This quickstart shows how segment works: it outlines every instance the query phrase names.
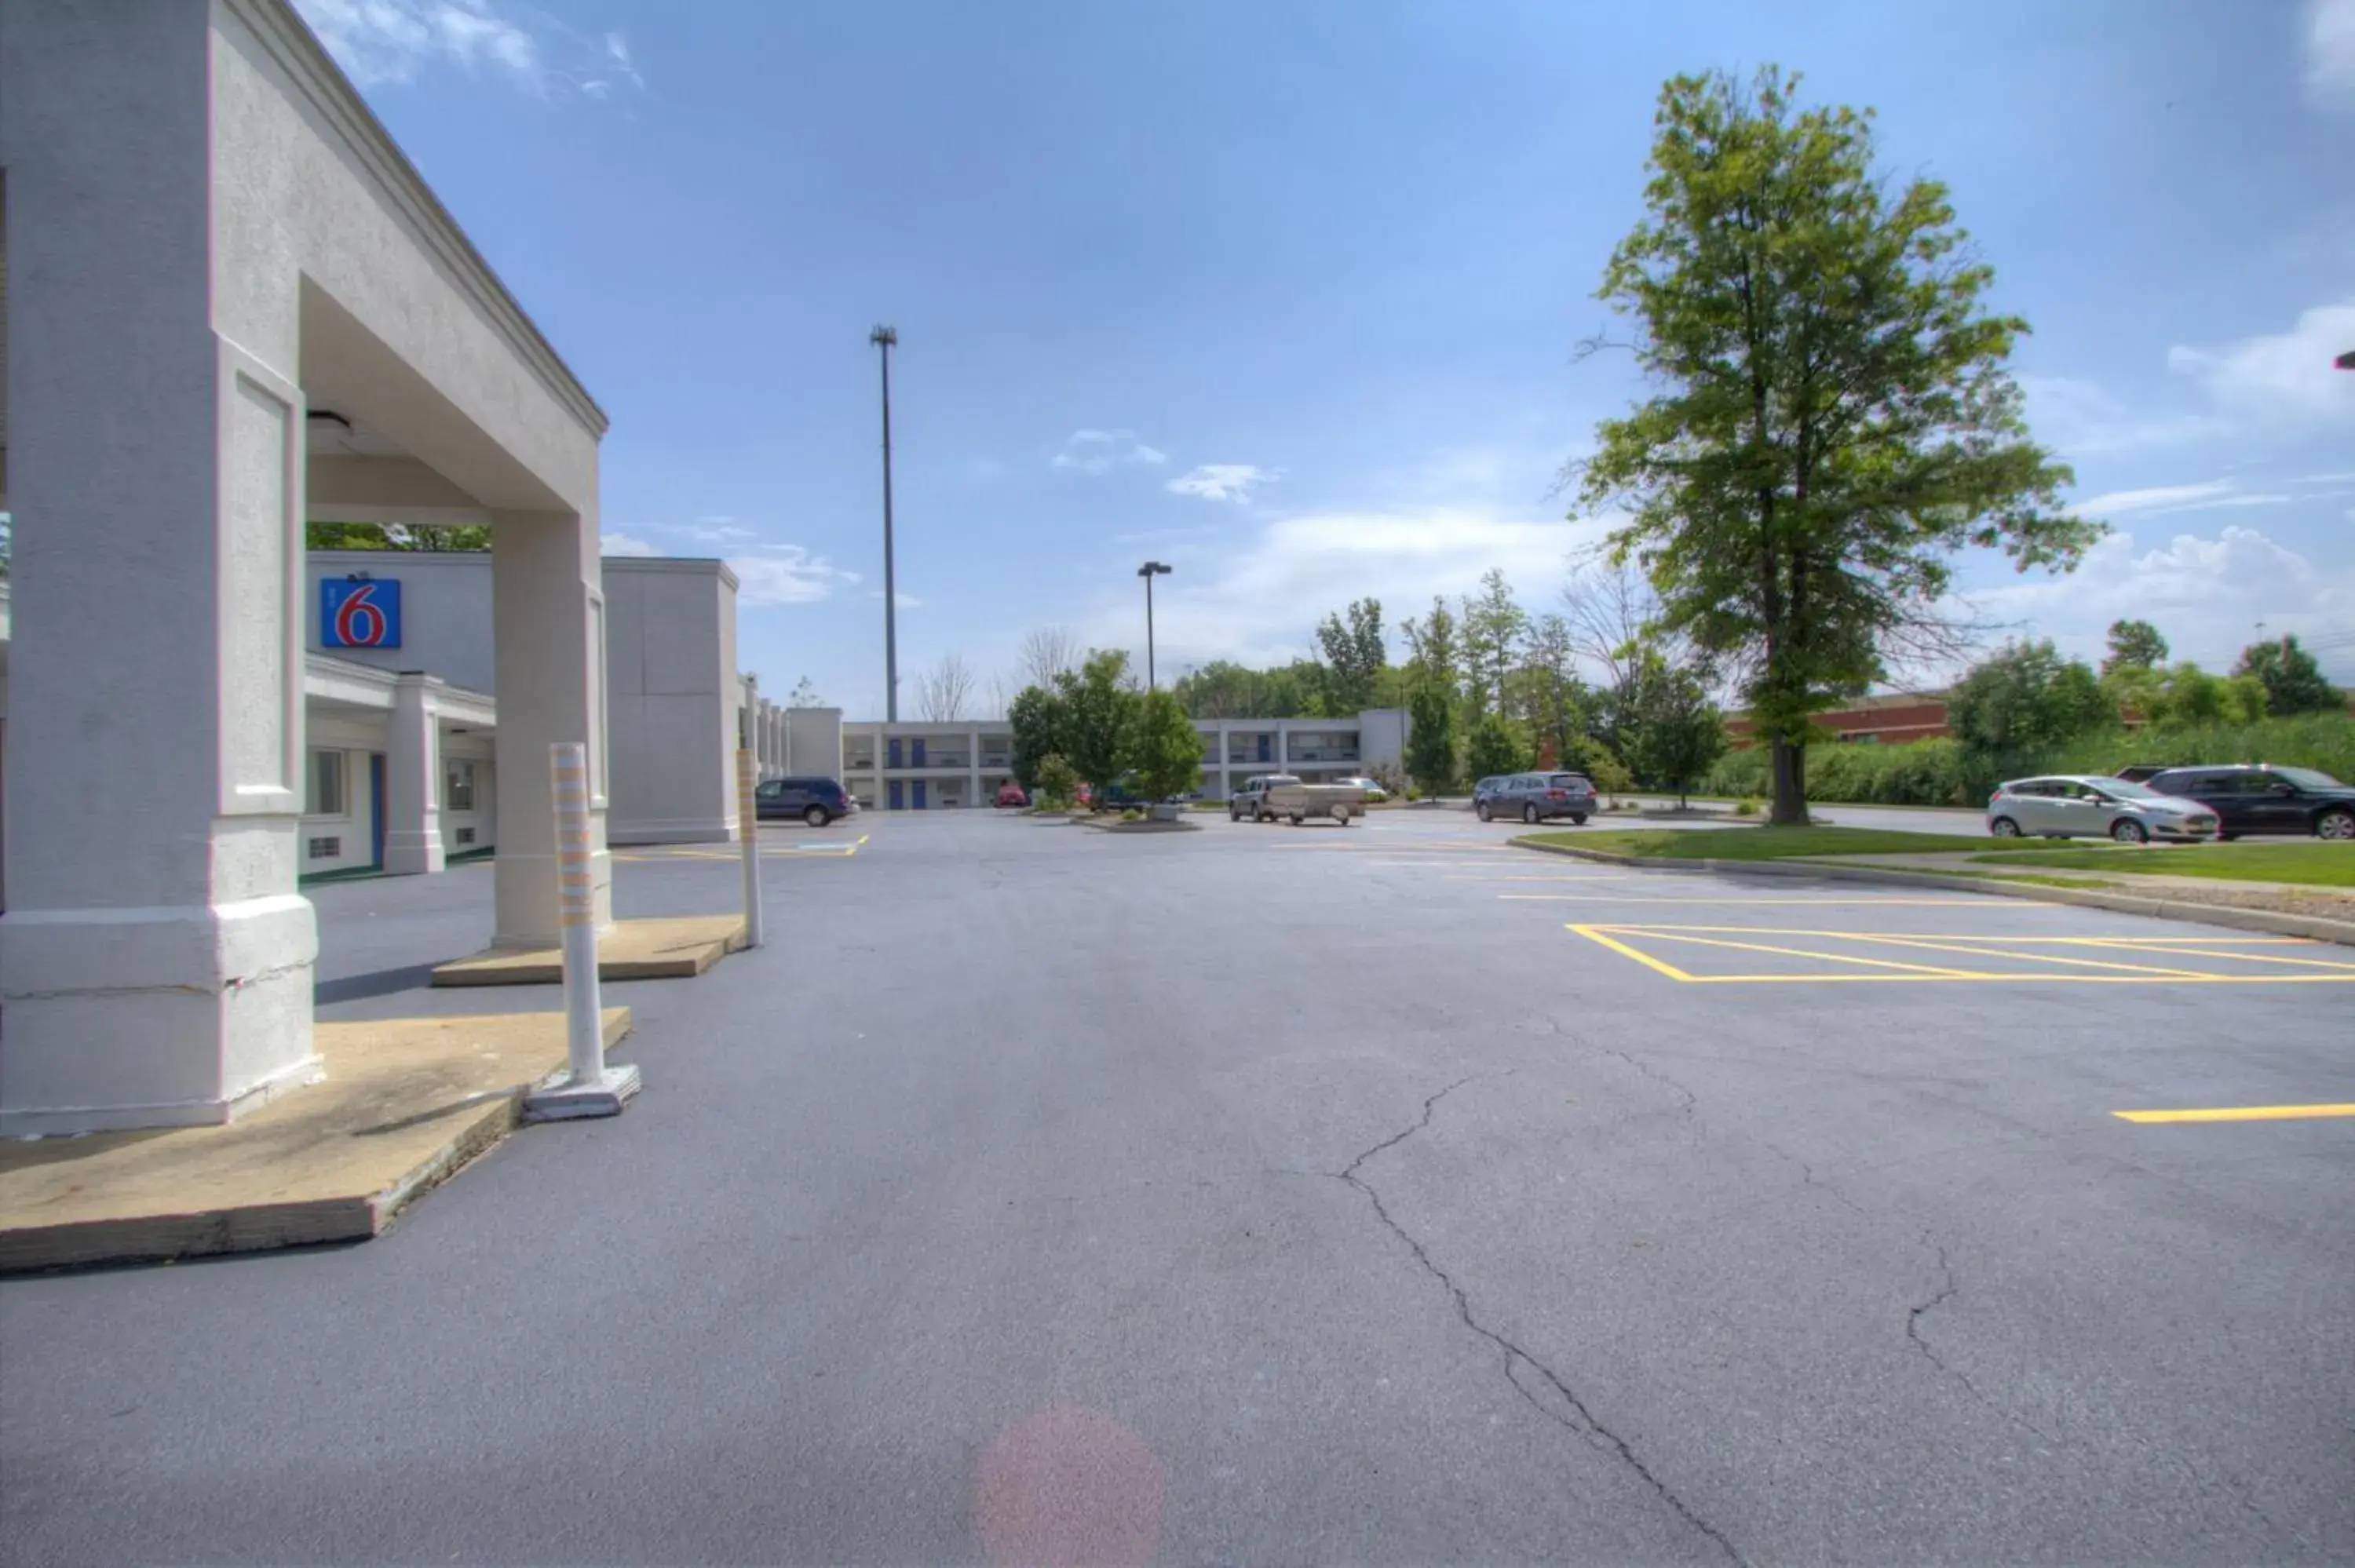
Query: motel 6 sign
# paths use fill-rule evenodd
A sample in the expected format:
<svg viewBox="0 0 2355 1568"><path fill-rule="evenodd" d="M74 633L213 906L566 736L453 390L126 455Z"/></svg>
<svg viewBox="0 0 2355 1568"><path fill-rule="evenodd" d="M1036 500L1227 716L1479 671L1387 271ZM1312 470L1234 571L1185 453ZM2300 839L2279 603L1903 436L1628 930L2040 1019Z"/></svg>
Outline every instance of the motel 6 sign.
<svg viewBox="0 0 2355 1568"><path fill-rule="evenodd" d="M394 649L401 647L401 614L400 582L396 579L322 579L321 584L321 641L323 647Z"/></svg>

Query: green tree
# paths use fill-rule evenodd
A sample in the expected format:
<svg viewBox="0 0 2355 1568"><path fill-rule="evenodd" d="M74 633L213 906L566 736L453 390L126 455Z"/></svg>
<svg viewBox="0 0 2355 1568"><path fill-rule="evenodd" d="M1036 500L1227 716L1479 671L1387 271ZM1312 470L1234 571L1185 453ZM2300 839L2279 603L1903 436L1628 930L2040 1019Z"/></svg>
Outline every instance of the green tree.
<svg viewBox="0 0 2355 1568"><path fill-rule="evenodd" d="M2267 713L2278 715L2344 711L2347 697L2326 680L2314 658L2292 634L2275 641L2256 642L2243 649L2234 668L2234 676L2254 676L2264 687Z"/></svg>
<svg viewBox="0 0 2355 1568"><path fill-rule="evenodd" d="M1501 569L1493 568L1483 576L1479 593L1462 598L1459 652L1465 699L1474 715L1500 711L1508 675L1529 623Z"/></svg>
<svg viewBox="0 0 2355 1568"><path fill-rule="evenodd" d="M1518 727L1498 713L1488 713L1476 719L1467 733L1465 746L1465 769L1468 777L1477 779L1522 771L1531 766L1530 750Z"/></svg>
<svg viewBox="0 0 2355 1568"><path fill-rule="evenodd" d="M1407 773L1426 796L1443 793L1455 780L1454 705L1446 691L1434 680L1417 685L1409 700L1409 728L1404 758Z"/></svg>
<svg viewBox="0 0 2355 1568"><path fill-rule="evenodd" d="M1127 734L1140 696L1128 683L1128 655L1121 650L1092 652L1077 672L1067 672L1059 677L1059 695L1063 705L1062 752L1081 779L1095 787L1100 795L1118 779Z"/></svg>
<svg viewBox="0 0 2355 1568"><path fill-rule="evenodd" d="M2107 653L2099 670L2104 677L2124 668L2160 669L2165 665L2169 651L2167 641L2149 621L2124 619L2113 622L2107 630Z"/></svg>
<svg viewBox="0 0 2355 1568"><path fill-rule="evenodd" d="M1430 614L1421 620L1409 620L1401 624L1401 633L1411 648L1411 662L1419 667L1408 675L1411 706L1413 690L1425 686L1436 687L1452 704L1459 693L1461 678L1461 656L1456 621L1442 597L1434 596Z"/></svg>
<svg viewBox="0 0 2355 1568"><path fill-rule="evenodd" d="M1382 632L1381 609L1379 599L1362 598L1346 607L1346 623L1340 615L1327 613L1316 630L1324 659L1324 689L1330 711L1337 715L1352 715L1373 705L1381 673L1387 666L1387 652Z"/></svg>
<svg viewBox="0 0 2355 1568"><path fill-rule="evenodd" d="M491 531L486 525L450 525L406 524L313 523L306 524L306 548L315 550L378 550L446 553L481 552L492 549Z"/></svg>
<svg viewBox="0 0 2355 1568"><path fill-rule="evenodd" d="M1139 698L1124 738L1122 762L1131 788L1148 800L1160 800L1200 788L1206 741L1173 693L1155 690Z"/></svg>
<svg viewBox="0 0 2355 1568"><path fill-rule="evenodd" d="M1069 761L1059 753L1050 753L1039 758L1035 768L1037 803L1068 809L1076 793L1078 783L1077 775Z"/></svg>
<svg viewBox="0 0 2355 1568"><path fill-rule="evenodd" d="M1037 684L1026 687L1009 705L1007 715L1012 735L1010 771L1027 793L1044 787L1039 768L1046 757L1061 755L1066 749L1067 706L1061 694Z"/></svg>
<svg viewBox="0 0 2355 1568"><path fill-rule="evenodd" d="M2074 475L2027 438L2020 395L2005 366L2027 323L1984 309L1993 269L1969 259L1945 188L1931 179L1885 180L1874 172L1870 117L1845 109L1796 109L1797 79L1766 67L1747 89L1725 74L1672 79L1661 90L1646 195L1649 214L1614 250L1599 295L1636 325L1635 361L1660 392L1598 428L1597 451L1581 471L1582 505L1624 507L1631 519L1611 536L1615 557L1639 561L1661 600L1660 623L1743 670L1742 693L1772 755L1775 822L1805 822L1805 758L1814 714L1885 676L1885 656L1939 641L1953 553L1966 546L2002 548L2018 567L2073 568L2103 525L2069 515L2060 500Z"/></svg>
<svg viewBox="0 0 2355 1568"><path fill-rule="evenodd" d="M1704 671L1688 665L1673 663L1653 652L1639 662L1633 703L1634 715L1627 760L1634 773L1653 784L1677 790L1680 809L1692 784L1708 772L1727 747L1722 713L1710 696Z"/></svg>
<svg viewBox="0 0 2355 1568"><path fill-rule="evenodd" d="M1947 701L1948 723L1969 760L1978 766L1975 782L2021 768L2043 766L2045 758L2110 718L2112 710L2093 671L2081 662L2062 659L2050 640L2011 643L1971 670L1950 691Z"/></svg>
<svg viewBox="0 0 2355 1568"><path fill-rule="evenodd" d="M1542 748L1549 745L1558 765L1568 766L1576 739L1583 733L1591 696L1577 670L1575 644L1569 623L1560 613L1548 613L1532 619L1524 641L1520 665L1508 678L1506 711L1522 723Z"/></svg>

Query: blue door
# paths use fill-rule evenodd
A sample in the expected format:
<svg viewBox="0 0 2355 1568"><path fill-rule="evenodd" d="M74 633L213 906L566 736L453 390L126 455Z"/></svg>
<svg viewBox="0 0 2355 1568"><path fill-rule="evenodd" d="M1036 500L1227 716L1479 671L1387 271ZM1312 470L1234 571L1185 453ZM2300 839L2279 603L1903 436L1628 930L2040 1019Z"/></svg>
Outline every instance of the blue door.
<svg viewBox="0 0 2355 1568"><path fill-rule="evenodd" d="M920 810L927 809L927 781L920 779L913 781L912 787L913 801L913 809ZM919 749L918 766L922 766L921 756L922 741L916 743Z"/></svg>
<svg viewBox="0 0 2355 1568"><path fill-rule="evenodd" d="M912 755L911 764L914 768L921 768L926 767L926 742L923 736L911 737L911 743Z"/></svg>
<svg viewBox="0 0 2355 1568"><path fill-rule="evenodd" d="M887 767L896 768L902 766L901 756L901 743L900 737L894 736L887 740Z"/></svg>
<svg viewBox="0 0 2355 1568"><path fill-rule="evenodd" d="M1257 760L1263 763L1272 760L1271 748L1272 737L1264 733L1257 736Z"/></svg>
<svg viewBox="0 0 2355 1568"><path fill-rule="evenodd" d="M888 782L888 810L898 810L904 809L903 795L903 785L901 780L892 779Z"/></svg>
<svg viewBox="0 0 2355 1568"><path fill-rule="evenodd" d="M369 761L371 864L378 870L383 868L386 834L386 758L384 754L371 753Z"/></svg>

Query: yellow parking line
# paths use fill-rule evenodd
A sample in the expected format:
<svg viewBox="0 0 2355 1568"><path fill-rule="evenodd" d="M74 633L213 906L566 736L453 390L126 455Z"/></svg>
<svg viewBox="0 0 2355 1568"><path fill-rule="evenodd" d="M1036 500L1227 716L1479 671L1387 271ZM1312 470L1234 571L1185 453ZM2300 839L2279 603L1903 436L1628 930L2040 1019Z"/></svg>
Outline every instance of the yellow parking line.
<svg viewBox="0 0 2355 1568"><path fill-rule="evenodd" d="M2283 1106L2157 1110L2114 1111L2113 1116L2134 1123L2182 1123L2328 1118L2355 1118L2355 1104L2286 1105Z"/></svg>
<svg viewBox="0 0 2355 1568"><path fill-rule="evenodd" d="M1696 980L1697 977L1627 945L1592 927L1572 923L1567 928L1673 980L1689 983Z"/></svg>
<svg viewBox="0 0 2355 1568"><path fill-rule="evenodd" d="M1962 970L1950 966L1912 963L1785 946L1740 941L1649 928L1641 934L1648 937L1701 946L1812 959L1847 965L1859 965L1878 969L1888 969L1943 979L1983 978L1979 972ZM1785 936L1781 931L1762 934Z"/></svg>
<svg viewBox="0 0 2355 1568"><path fill-rule="evenodd" d="M2355 963L2314 958L2295 957L2240 951L2218 950L2169 944L2166 947L2145 947L2144 950L2173 956L2202 957L2240 962L2273 964L2315 969L2355 972ZM2284 938L2286 942L2299 940L2295 938ZM2126 950L2136 950L2132 946Z"/></svg>
<svg viewBox="0 0 2355 1568"><path fill-rule="evenodd" d="M2033 952L2019 955L2031 962L2179 978L2196 978L2203 971L2071 957L2056 953ZM1923 950L1949 951L1983 959L2003 955L1966 945L1968 938L1943 940L1893 934L1859 937L1855 939Z"/></svg>

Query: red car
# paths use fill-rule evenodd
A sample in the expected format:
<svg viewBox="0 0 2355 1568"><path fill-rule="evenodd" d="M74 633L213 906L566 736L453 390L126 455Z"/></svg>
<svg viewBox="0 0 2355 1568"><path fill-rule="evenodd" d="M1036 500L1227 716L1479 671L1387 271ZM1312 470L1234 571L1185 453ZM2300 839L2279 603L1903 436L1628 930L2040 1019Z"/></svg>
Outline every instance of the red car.
<svg viewBox="0 0 2355 1568"><path fill-rule="evenodd" d="M1000 808L1026 808L1028 803L1026 794L1018 783L1010 780L1001 786L996 794L995 806Z"/></svg>

